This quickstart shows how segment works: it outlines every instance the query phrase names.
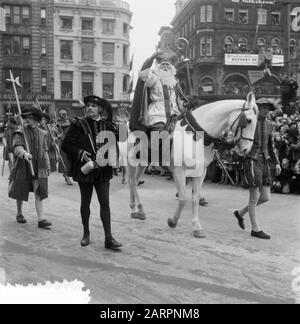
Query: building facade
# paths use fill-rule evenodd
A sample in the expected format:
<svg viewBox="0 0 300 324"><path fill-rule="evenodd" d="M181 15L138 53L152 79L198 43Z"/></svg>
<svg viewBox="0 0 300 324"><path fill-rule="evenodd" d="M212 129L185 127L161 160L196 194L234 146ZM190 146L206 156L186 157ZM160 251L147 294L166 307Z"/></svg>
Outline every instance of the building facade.
<svg viewBox="0 0 300 324"><path fill-rule="evenodd" d="M18 91L21 107L32 104L34 96L37 96L43 109L50 111L54 106L54 85L53 62L53 0L5 0L0 4L5 10L5 17L6 31L0 32L0 78L2 82L0 84L0 118L3 118L10 108L15 112L17 111L11 83L6 80L9 78L9 70L13 72L14 77L19 77L22 88L18 87Z"/></svg>
<svg viewBox="0 0 300 324"><path fill-rule="evenodd" d="M85 96L93 94L110 100L114 107L124 106L128 104L130 97L128 93L130 80L130 26L132 15L128 3L117 0L108 1L100 0L54 0L55 13L54 18L54 77L56 81L54 88L56 107L57 112L68 110L68 114L80 116L83 112L81 101Z"/></svg>
<svg viewBox="0 0 300 324"><path fill-rule="evenodd" d="M172 22L175 36L175 40L181 37L186 38L189 42L190 46L186 54L191 60L190 64L192 76L193 94L206 101L227 98L243 98L250 90L255 89L257 96L272 96L280 94L280 84L282 74L287 71L295 73L299 72L299 63L300 55L299 51L300 33L297 29L296 22L300 14L297 10L297 0L291 1L291 5L284 5L282 1L214 0L188 0L178 12ZM264 73L266 61L271 52L272 60L271 75ZM179 76L183 81L183 87L187 89L185 69L183 67L179 72Z"/></svg>

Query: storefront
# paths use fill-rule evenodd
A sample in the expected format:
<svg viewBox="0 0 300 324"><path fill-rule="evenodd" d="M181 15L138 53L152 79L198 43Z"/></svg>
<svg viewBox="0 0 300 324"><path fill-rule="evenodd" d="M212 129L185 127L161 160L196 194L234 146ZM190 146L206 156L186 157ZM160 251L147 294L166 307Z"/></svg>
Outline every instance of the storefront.
<svg viewBox="0 0 300 324"><path fill-rule="evenodd" d="M21 108L22 109L27 106L34 105L35 96L37 98L43 111L50 113L55 110L54 101L54 95L50 93L37 94L35 95L27 93L19 93L18 96ZM4 119L8 113L16 114L18 113L18 109L15 95L7 92L3 92L5 93L0 93L0 119Z"/></svg>

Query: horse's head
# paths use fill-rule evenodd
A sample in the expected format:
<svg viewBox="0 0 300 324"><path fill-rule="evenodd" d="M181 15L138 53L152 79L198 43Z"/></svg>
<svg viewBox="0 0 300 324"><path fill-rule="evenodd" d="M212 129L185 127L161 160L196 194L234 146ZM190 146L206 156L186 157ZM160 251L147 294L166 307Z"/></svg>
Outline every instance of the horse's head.
<svg viewBox="0 0 300 324"><path fill-rule="evenodd" d="M252 148L257 124L258 110L254 93L250 92L247 97L247 99L241 112L233 114L230 118L231 125L233 125L232 130L235 135L235 139L237 143L234 149L235 152L241 156L244 156L250 152Z"/></svg>

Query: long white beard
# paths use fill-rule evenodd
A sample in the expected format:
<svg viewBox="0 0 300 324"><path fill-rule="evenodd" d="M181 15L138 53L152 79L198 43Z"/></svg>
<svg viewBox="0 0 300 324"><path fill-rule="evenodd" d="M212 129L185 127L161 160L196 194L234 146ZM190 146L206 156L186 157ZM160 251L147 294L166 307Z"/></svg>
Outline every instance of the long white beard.
<svg viewBox="0 0 300 324"><path fill-rule="evenodd" d="M166 85L170 87L174 87L177 83L177 81L175 77L174 72L169 70L168 72L159 69L158 72L158 76L163 85Z"/></svg>

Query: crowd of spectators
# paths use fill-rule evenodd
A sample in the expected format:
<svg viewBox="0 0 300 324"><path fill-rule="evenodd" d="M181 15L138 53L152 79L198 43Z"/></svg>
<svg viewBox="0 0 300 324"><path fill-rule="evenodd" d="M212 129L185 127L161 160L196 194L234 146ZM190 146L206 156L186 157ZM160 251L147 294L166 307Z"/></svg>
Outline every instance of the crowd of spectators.
<svg viewBox="0 0 300 324"><path fill-rule="evenodd" d="M282 108L279 104L277 110L270 113L269 117L273 124L274 130L273 134L275 147L282 167L282 172L280 176L272 175L273 184L272 191L276 193L289 194L289 193L300 194L300 118L299 101L293 109L285 109L294 113L290 114L284 114ZM221 159L229 175L229 178L216 158L209 168L207 180L213 182L218 182L224 184L232 184L232 180L235 185L245 187L243 172L243 162L239 157L232 154L228 151L224 151L221 155Z"/></svg>

